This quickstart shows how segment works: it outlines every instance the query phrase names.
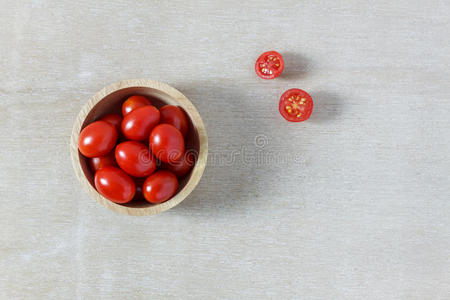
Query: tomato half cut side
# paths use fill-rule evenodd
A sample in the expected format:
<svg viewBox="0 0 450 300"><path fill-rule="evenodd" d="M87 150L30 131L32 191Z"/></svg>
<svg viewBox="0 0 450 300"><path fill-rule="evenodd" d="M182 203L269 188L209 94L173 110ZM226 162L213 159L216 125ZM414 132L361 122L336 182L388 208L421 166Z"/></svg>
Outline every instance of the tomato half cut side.
<svg viewBox="0 0 450 300"><path fill-rule="evenodd" d="M311 97L308 93L303 90L294 88L286 91L281 97L279 103L279 111L282 116L287 120L291 122L299 122L307 120L310 117L313 110L313 101Z"/></svg>
<svg viewBox="0 0 450 300"><path fill-rule="evenodd" d="M284 61L282 55L275 51L268 51L259 56L255 64L255 70L258 76L264 79L272 79L278 77L282 73L284 66Z"/></svg>

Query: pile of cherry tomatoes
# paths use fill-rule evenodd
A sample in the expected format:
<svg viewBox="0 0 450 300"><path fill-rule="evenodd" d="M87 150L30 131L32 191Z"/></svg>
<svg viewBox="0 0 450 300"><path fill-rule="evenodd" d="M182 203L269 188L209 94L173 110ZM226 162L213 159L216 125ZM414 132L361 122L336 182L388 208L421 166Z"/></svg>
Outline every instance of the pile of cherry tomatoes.
<svg viewBox="0 0 450 300"><path fill-rule="evenodd" d="M158 109L144 96L136 95L128 98L122 103L122 114L107 114L84 128L79 135L78 147L81 154L88 158L90 167L95 174L94 181L96 190L106 198L116 203L127 203L134 199L144 199L151 203L157 204L168 200L175 195L179 184L178 180L189 172L194 165L195 157L186 150L185 140L188 134L189 126L188 117L181 108L171 105L164 106Z"/></svg>

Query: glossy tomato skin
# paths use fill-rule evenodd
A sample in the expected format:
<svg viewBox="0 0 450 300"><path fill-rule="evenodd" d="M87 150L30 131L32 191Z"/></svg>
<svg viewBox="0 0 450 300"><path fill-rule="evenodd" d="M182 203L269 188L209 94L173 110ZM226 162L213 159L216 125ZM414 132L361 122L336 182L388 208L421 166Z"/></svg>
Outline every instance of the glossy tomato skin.
<svg viewBox="0 0 450 300"><path fill-rule="evenodd" d="M116 164L113 151L111 151L111 152L104 156L90 158L89 161L90 166L92 171L95 172L101 168L108 166L116 166Z"/></svg>
<svg viewBox="0 0 450 300"><path fill-rule="evenodd" d="M103 121L95 121L87 126L80 132L78 146L80 151L84 156L89 157L96 157L103 156L107 154L112 150L115 145L118 138L118 133L114 126L107 122Z"/></svg>
<svg viewBox="0 0 450 300"><path fill-rule="evenodd" d="M135 184L132 178L123 171L116 167L109 166L99 169L95 174L94 181L97 191L103 196L113 202L118 203L126 203L132 200L135 194Z"/></svg>
<svg viewBox="0 0 450 300"><path fill-rule="evenodd" d="M182 133L183 137L186 137L188 130L188 120L186 115L184 111L180 108L176 106L172 105L166 105L160 108L161 119L160 117L160 123L163 124L163 123L172 125L176 128Z"/></svg>
<svg viewBox="0 0 450 300"><path fill-rule="evenodd" d="M122 105L122 115L124 116L126 115L137 108L142 107L147 105L151 105L151 103L146 97L139 95L135 95L128 98L124 102Z"/></svg>
<svg viewBox="0 0 450 300"><path fill-rule="evenodd" d="M160 124L153 129L150 135L149 141L150 147L152 151L156 158L162 161L167 163L179 160L183 155L185 150L185 146L183 136L180 131L173 126L168 124Z"/></svg>
<svg viewBox="0 0 450 300"><path fill-rule="evenodd" d="M156 204L164 202L171 198L175 194L178 187L178 181L175 175L168 171L161 170L156 172L148 177L145 181L143 185L143 193L145 198L148 202Z"/></svg>
<svg viewBox="0 0 450 300"><path fill-rule="evenodd" d="M196 156L194 152L192 152L186 151L186 152L178 161L174 161L170 163L162 163L162 168L168 170L173 173L176 177L180 178L182 177L189 172L194 165Z"/></svg>
<svg viewBox="0 0 450 300"><path fill-rule="evenodd" d="M143 177L148 176L155 171L156 167L156 160L152 153L149 150L148 146L138 142L134 141L127 141L117 145L115 151L115 158L119 167L123 170L128 174L137 177Z"/></svg>
<svg viewBox="0 0 450 300"><path fill-rule="evenodd" d="M119 134L121 129L122 116L118 114L108 114L99 119L106 122L107 122L113 125L116 129Z"/></svg>
<svg viewBox="0 0 450 300"><path fill-rule="evenodd" d="M273 79L279 76L283 72L284 66L284 62L283 58L281 54L275 51L269 51L260 55L255 64L255 71L260 78L265 79Z"/></svg>
<svg viewBox="0 0 450 300"><path fill-rule="evenodd" d="M311 116L313 109L313 102L312 98L308 93L303 90L294 88L295 89L290 89L283 93L280 99L279 104L279 111L282 116L287 120L291 122L298 122L305 121Z"/></svg>
<svg viewBox="0 0 450 300"><path fill-rule="evenodd" d="M124 118L121 125L122 131L125 137L131 140L140 141L147 140L153 128L159 123L160 119L160 113L158 109L151 105L140 107L127 114Z"/></svg>

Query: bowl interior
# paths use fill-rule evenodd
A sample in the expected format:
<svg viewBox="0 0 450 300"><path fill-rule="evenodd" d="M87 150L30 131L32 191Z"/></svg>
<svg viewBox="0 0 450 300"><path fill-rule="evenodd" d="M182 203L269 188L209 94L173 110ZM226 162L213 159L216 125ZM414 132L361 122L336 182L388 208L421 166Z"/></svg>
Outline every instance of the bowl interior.
<svg viewBox="0 0 450 300"><path fill-rule="evenodd" d="M136 95L142 95L147 97L155 107L159 108L167 104L178 106L183 109L188 117L189 126L189 130L185 141L187 150L194 154L199 154L199 135L195 127L192 122L192 118L184 107L173 98L162 91L147 87L130 87L126 88L120 89L106 96L93 107L86 117L82 125L81 130L89 124L99 119L106 114L113 113L121 114L121 108L122 104L129 96ZM85 157L79 152L78 153L81 167L90 184L95 188L94 183L94 175L89 166L89 159ZM124 204L117 204L119 205L136 208L153 206L156 205L143 200L142 201L132 200L131 202ZM179 186L177 192L181 191L190 179L193 168L192 167L191 171L179 180ZM148 140L143 142L144 144L148 144Z"/></svg>

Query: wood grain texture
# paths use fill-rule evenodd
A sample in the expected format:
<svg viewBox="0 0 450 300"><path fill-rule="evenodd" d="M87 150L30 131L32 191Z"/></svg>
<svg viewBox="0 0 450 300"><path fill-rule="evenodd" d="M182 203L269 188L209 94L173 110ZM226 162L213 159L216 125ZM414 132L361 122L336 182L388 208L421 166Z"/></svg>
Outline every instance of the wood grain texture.
<svg viewBox="0 0 450 300"><path fill-rule="evenodd" d="M116 212L129 215L138 216L142 216L156 214L167 210L177 205L187 197L197 185L201 178L207 162L208 146L206 131L202 120L198 112L190 101L180 92L174 88L164 83L152 80L138 79L130 79L114 83L104 88L97 93L84 105L74 123L71 137L70 151L73 168L78 179L85 190L97 201L104 206ZM78 150L78 143L80 131L86 126L97 119L101 116L121 107L123 100L130 96L139 94L152 98L152 104L156 105L155 101L163 102L156 106L159 107L167 104L179 106L189 115L190 135L195 141L187 141L188 144L196 145L193 147L188 147L196 157L196 163L188 175L179 182L179 186L176 195L166 202L158 204L143 203L122 205L110 201L98 193L93 184L93 175L89 170L87 162L81 155Z"/></svg>
<svg viewBox="0 0 450 300"><path fill-rule="evenodd" d="M0 0L0 165L0 299L416 299L447 299L450 292L450 225L450 12L449 1L359 1L347 0L325 1L86 1L18 1ZM146 78L166 82L184 94L198 110L208 131L209 153L207 167L197 187L182 203L162 214L138 218L117 214L97 204L81 187L72 168L69 150L72 127L85 102L102 87L127 78ZM309 121L298 124L287 123L278 113L278 99L285 90L297 87L308 91L314 99L314 111ZM282 53L286 62L283 75L269 82L258 78L254 71L255 60L262 52L272 49Z"/></svg>

